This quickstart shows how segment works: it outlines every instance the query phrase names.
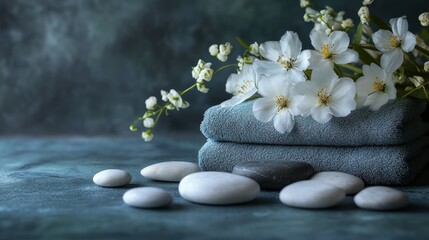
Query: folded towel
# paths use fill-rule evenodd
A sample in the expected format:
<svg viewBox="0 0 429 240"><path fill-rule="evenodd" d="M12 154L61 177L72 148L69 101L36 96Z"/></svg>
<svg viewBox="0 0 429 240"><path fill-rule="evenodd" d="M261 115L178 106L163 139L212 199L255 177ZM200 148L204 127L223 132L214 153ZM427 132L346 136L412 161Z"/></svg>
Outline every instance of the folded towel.
<svg viewBox="0 0 429 240"><path fill-rule="evenodd" d="M343 146L384 145L394 145L401 144L413 141L421 137L429 129L427 123L422 121L420 115L426 109L426 102L409 98L387 103L379 110L375 112L365 108L353 111L349 116L334 118L324 125L317 122L310 117L296 117L294 129L289 133L282 134L277 132L274 128L272 122L266 123L260 122L253 115L252 110L253 100L230 108L223 108L218 105L210 108L206 112L201 127L201 132L208 138L217 141L223 141L239 143L249 143L283 145L310 145Z"/></svg>
<svg viewBox="0 0 429 240"><path fill-rule="evenodd" d="M421 137L415 142L403 145L393 146L371 146L349 147L307 146L292 146L270 145L244 144L208 141L199 152L199 164L202 170L207 171L221 171L232 172L233 166L239 163L249 161L266 161L293 160L306 162L312 165L316 172L325 171L338 171L348 173L360 177L369 185L402 185L410 183L424 167L429 159L429 137Z"/></svg>

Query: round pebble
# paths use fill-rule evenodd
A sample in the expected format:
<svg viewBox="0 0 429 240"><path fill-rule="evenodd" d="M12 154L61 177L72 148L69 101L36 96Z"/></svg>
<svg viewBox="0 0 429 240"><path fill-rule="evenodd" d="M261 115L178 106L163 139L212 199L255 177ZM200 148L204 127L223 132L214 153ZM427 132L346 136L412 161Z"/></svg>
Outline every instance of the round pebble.
<svg viewBox="0 0 429 240"><path fill-rule="evenodd" d="M126 185L130 183L132 179L132 176L127 172L122 170L116 169L108 169L99 172L95 174L93 178L93 182L98 185L104 187L118 187Z"/></svg>
<svg viewBox="0 0 429 240"><path fill-rule="evenodd" d="M330 184L319 181L309 180L293 183L285 187L280 193L280 201L286 205L294 207L303 208L309 208L313 209L326 208L332 207L340 203L345 197L345 191L342 189Z"/></svg>
<svg viewBox="0 0 429 240"><path fill-rule="evenodd" d="M328 171L326 172L320 172L315 174L311 179L311 180L320 181L334 185L344 190L345 190L346 194L351 195L355 194L362 190L364 188L364 184L363 180L357 177L347 173L339 172Z"/></svg>
<svg viewBox="0 0 429 240"><path fill-rule="evenodd" d="M225 172L200 172L191 174L183 178L179 185L179 192L183 198L189 201L202 204L219 205L237 204L250 201L256 198L260 191L260 187L257 182L249 178Z"/></svg>
<svg viewBox="0 0 429 240"><path fill-rule="evenodd" d="M166 162L162 162L151 165L146 167L141 170L141 175L147 178L152 180L163 181L174 182L178 182L186 176L192 173L201 171L197 164L189 162L177 161L168 161Z"/></svg>
<svg viewBox="0 0 429 240"><path fill-rule="evenodd" d="M393 210L397 209L402 208L408 205L408 199L406 195L402 192L398 190L392 188L381 186L374 186L366 188L360 192L354 197L354 201L357 206L364 209L375 210Z"/></svg>
<svg viewBox="0 0 429 240"><path fill-rule="evenodd" d="M311 177L314 173L313 167L309 164L304 162L294 161L273 161L271 162L246 162L240 163L234 166L232 173L251 178L257 182L262 189L276 190L280 190L284 187L294 182L305 180Z"/></svg>
<svg viewBox="0 0 429 240"><path fill-rule="evenodd" d="M139 208L157 208L166 206L172 203L173 199L172 195L168 192L162 189L153 187L140 187L131 189L124 193L123 197L123 201L128 205Z"/></svg>

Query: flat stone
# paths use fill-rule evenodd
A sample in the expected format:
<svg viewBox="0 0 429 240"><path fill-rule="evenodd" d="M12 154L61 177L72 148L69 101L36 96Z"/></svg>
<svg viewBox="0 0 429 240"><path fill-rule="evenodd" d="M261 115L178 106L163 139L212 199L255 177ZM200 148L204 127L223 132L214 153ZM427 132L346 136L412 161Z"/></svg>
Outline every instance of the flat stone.
<svg viewBox="0 0 429 240"><path fill-rule="evenodd" d="M393 210L397 209L402 208L408 205L408 199L406 195L402 192L398 190L389 187L379 186L373 186L364 189L360 192L354 197L354 201L357 206L364 209L377 210Z"/></svg>
<svg viewBox="0 0 429 240"><path fill-rule="evenodd" d="M173 199L172 195L168 192L162 189L153 187L139 187L131 189L124 193L123 197L123 201L128 205L133 207L144 208L157 208L166 206L172 203Z"/></svg>
<svg viewBox="0 0 429 240"><path fill-rule="evenodd" d="M141 170L141 175L147 178L152 180L163 181L174 182L178 182L186 176L192 173L199 172L200 170L199 166L195 163L180 161L169 161L165 162L161 162L146 167Z"/></svg>
<svg viewBox="0 0 429 240"><path fill-rule="evenodd" d="M246 162L240 163L234 166L232 173L251 178L257 182L262 189L275 190L279 190L288 185L295 182L308 179L314 174L314 168L309 164L304 162L294 161L275 161L271 162Z"/></svg>
<svg viewBox="0 0 429 240"><path fill-rule="evenodd" d="M341 172L325 171L327 172L320 172L315 174L311 179L311 180L320 181L327 183L333 184L334 185L345 190L346 194L351 195L355 194L362 190L363 189L365 185L362 179L359 178L353 175Z"/></svg>
<svg viewBox="0 0 429 240"><path fill-rule="evenodd" d="M345 191L342 189L330 184L319 181L310 180L306 180L290 184L283 189L280 193L280 201L286 205L299 208L309 208L313 209L326 208L332 207L340 203L345 197Z"/></svg>
<svg viewBox="0 0 429 240"><path fill-rule="evenodd" d="M132 175L127 172L119 169L106 169L95 174L93 178L93 182L98 185L104 187L118 187L126 185L130 183L132 179Z"/></svg>
<svg viewBox="0 0 429 240"><path fill-rule="evenodd" d="M194 173L187 176L180 181L179 188L179 192L182 197L187 200L195 203L215 205L223 205L243 203L250 201L256 198L260 191L260 187L257 182L249 178L225 172L197 172L199 173Z"/></svg>

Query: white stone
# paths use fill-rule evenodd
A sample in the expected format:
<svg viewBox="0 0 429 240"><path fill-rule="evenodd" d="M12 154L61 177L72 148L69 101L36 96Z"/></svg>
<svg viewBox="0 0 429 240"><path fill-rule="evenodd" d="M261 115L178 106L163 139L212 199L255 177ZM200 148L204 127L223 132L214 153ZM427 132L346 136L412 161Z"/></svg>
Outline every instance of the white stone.
<svg viewBox="0 0 429 240"><path fill-rule="evenodd" d="M280 201L286 205L294 207L303 208L326 208L334 206L340 203L345 197L345 191L331 184L319 181L309 180L304 181L300 181L289 185L282 189L280 193Z"/></svg>
<svg viewBox="0 0 429 240"><path fill-rule="evenodd" d="M183 198L189 201L202 204L219 205L237 204L250 201L256 198L260 191L260 185L255 181L246 177L224 172L200 172L191 174L182 179L179 185L179 192Z"/></svg>
<svg viewBox="0 0 429 240"><path fill-rule="evenodd" d="M197 164L189 162L177 161L168 161L166 162L162 162L151 165L146 167L141 170L141 175L149 179L154 180L160 181L179 182L183 178L188 175L193 173L201 171Z"/></svg>
<svg viewBox="0 0 429 240"><path fill-rule="evenodd" d="M320 172L315 174L311 179L312 180L320 181L334 185L344 190L345 190L346 194L351 195L355 194L362 190L363 189L365 185L362 179L359 178L353 175L341 172L338 172L329 171L325 172Z"/></svg>
<svg viewBox="0 0 429 240"><path fill-rule="evenodd" d="M130 183L132 179L132 176L127 172L122 170L116 169L107 169L102 171L101 171L94 175L93 180L94 183L100 186L105 187L118 187L126 185Z"/></svg>
<svg viewBox="0 0 429 240"><path fill-rule="evenodd" d="M392 188L381 186L373 186L364 189L360 192L354 197L354 201L357 206L361 208L373 210L392 210L402 208L408 205L408 199L406 195L402 192L398 190Z"/></svg>
<svg viewBox="0 0 429 240"><path fill-rule="evenodd" d="M153 187L139 187L131 189L124 193L123 197L123 201L128 205L133 207L144 208L157 208L166 206L172 203L173 199L172 195L168 192L162 189Z"/></svg>

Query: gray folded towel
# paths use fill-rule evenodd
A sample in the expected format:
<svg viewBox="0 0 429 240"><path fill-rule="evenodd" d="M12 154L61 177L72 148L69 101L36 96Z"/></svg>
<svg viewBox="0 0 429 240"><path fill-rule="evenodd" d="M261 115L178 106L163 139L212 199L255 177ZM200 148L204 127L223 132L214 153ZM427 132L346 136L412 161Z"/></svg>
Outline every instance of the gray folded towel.
<svg viewBox="0 0 429 240"><path fill-rule="evenodd" d="M324 171L338 171L348 173L360 177L369 185L403 185L412 182L416 176L424 167L428 163L429 157L429 137L421 137L416 141L408 144L392 146L372 146L350 147L306 146L256 145L258 144L244 144L208 141L201 149L199 153L199 165L203 171L221 171L232 172L233 166L239 163L249 161L266 161L293 160L306 162L312 165L317 172Z"/></svg>
<svg viewBox="0 0 429 240"><path fill-rule="evenodd" d="M253 100L230 108L223 108L218 105L210 108L206 112L201 127L201 132L208 138L217 141L222 141L240 143L273 144L276 145L309 145L342 146L385 145L393 145L402 144L413 141L424 135L428 129L428 124L422 121L420 115L426 109L426 102L409 98L405 98L394 102L390 102L375 112L365 108L353 111L349 116L334 118L326 124L321 124L317 122L310 117L296 117L294 129L289 133L281 134L274 129L272 122L266 123L260 122L253 115L252 110Z"/></svg>

